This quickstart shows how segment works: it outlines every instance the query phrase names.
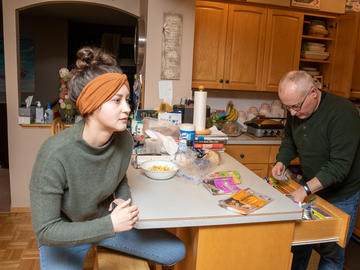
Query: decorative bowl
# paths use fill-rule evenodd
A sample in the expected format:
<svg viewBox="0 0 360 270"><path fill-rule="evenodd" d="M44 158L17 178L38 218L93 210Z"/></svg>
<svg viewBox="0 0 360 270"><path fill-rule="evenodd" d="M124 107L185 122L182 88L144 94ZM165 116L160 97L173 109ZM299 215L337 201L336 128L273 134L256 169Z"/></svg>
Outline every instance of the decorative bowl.
<svg viewBox="0 0 360 270"><path fill-rule="evenodd" d="M141 165L142 171L143 169L144 174L150 178L157 180L164 180L172 178L177 172L179 168L177 164L173 162L169 161L161 160L150 160L142 163Z"/></svg>

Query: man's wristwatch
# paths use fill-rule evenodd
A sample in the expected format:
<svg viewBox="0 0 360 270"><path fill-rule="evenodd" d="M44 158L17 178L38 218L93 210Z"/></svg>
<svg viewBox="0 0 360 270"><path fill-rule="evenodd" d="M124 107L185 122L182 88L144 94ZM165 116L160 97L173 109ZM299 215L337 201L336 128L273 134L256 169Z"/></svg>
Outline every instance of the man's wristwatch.
<svg viewBox="0 0 360 270"><path fill-rule="evenodd" d="M305 185L303 187L306 192L307 195L313 194L312 193L308 185L305 183Z"/></svg>

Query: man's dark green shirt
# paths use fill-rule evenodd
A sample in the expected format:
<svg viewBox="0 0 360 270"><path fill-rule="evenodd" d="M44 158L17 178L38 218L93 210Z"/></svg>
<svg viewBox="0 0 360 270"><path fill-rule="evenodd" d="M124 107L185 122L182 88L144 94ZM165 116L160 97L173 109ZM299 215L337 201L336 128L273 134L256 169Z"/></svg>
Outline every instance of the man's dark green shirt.
<svg viewBox="0 0 360 270"><path fill-rule="evenodd" d="M321 197L331 202L338 202L349 198L360 190L360 119L359 114L354 105L349 101L344 98L326 92L322 92L322 98L318 108L308 119L300 119L288 113L285 131L285 136L283 140L277 157L277 161L281 161L287 167L291 160L299 155L301 167L303 174L303 182L308 181L314 177L318 178L324 189L316 193Z"/></svg>

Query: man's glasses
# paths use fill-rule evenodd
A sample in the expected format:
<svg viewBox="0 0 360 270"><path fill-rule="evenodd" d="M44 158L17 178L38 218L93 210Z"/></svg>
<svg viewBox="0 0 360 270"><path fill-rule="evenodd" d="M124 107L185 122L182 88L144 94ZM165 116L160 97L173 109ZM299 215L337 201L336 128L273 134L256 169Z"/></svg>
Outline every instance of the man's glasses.
<svg viewBox="0 0 360 270"><path fill-rule="evenodd" d="M288 110L292 110L297 112L300 111L305 101L311 92L312 92L313 88L312 87L308 94L304 97L303 101L297 104L293 105L285 105L286 109Z"/></svg>

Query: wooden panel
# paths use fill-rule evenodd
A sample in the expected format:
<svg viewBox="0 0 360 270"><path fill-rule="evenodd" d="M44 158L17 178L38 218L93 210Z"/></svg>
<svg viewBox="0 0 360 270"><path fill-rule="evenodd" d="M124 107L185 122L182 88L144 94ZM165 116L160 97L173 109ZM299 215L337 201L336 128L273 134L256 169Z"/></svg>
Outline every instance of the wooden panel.
<svg viewBox="0 0 360 270"><path fill-rule="evenodd" d="M226 148L226 152L233 157L243 164L253 164L268 163L269 156L270 150L270 146L268 145L227 145Z"/></svg>
<svg viewBox="0 0 360 270"><path fill-rule="evenodd" d="M353 91L357 91L360 92L360 75L359 77L360 71L360 29L359 26L356 32L355 32L357 36L357 41L355 55L354 69L353 70L352 83L351 87ZM360 18L360 13L358 13L356 14L358 22ZM360 95L358 95L359 97L360 99Z"/></svg>
<svg viewBox="0 0 360 270"><path fill-rule="evenodd" d="M280 146L271 146L270 149L269 159L268 163L270 164L274 164L276 161L276 155L278 154Z"/></svg>
<svg viewBox="0 0 360 270"><path fill-rule="evenodd" d="M266 19L267 9L259 7L238 5L230 5L229 10L229 14L227 36L226 55L224 80L225 78L225 83L224 87L227 89L250 90L261 90L262 73L266 23Z"/></svg>
<svg viewBox="0 0 360 270"><path fill-rule="evenodd" d="M356 43L357 40L356 31L358 28L358 22L354 14L347 14L339 17L337 24L337 34L336 41L334 58L332 60L332 74L330 84L330 91L337 95L343 96L347 98L350 97L350 93L352 77L353 68L355 55Z"/></svg>
<svg viewBox="0 0 360 270"><path fill-rule="evenodd" d="M269 161L269 165L273 165L276 161L276 157L279 151L280 145L275 145L270 147ZM290 162L290 164L295 165L299 165L300 163L300 161L298 157L295 158L295 159Z"/></svg>
<svg viewBox="0 0 360 270"><path fill-rule="evenodd" d="M345 4L346 0L321 0L320 3L320 9L321 11L337 13L345 13Z"/></svg>
<svg viewBox="0 0 360 270"><path fill-rule="evenodd" d="M268 164L244 164L244 166L245 166L257 175L262 178L267 177L268 175Z"/></svg>
<svg viewBox="0 0 360 270"><path fill-rule="evenodd" d="M359 203L359 208L356 221L353 233L359 237L360 237L360 200Z"/></svg>
<svg viewBox="0 0 360 270"><path fill-rule="evenodd" d="M290 256L291 240L293 236L294 222L284 222L264 223L220 226L202 227L199 230L196 270L216 270L220 269L224 270L243 269L251 270L266 269L273 269L275 270L288 269Z"/></svg>
<svg viewBox="0 0 360 270"><path fill-rule="evenodd" d="M278 88L278 84L282 76L287 72L298 68L300 56L301 38L303 23L303 18L302 14L295 12L272 9L268 9L267 28L267 32L265 44L264 73L264 82L263 89L267 91L277 92Z"/></svg>
<svg viewBox="0 0 360 270"><path fill-rule="evenodd" d="M244 0L247 2L267 4L282 6L286 6L289 7L290 5L290 1L292 0Z"/></svg>
<svg viewBox="0 0 360 270"><path fill-rule="evenodd" d="M223 3L219 3L203 1L197 1L196 4L195 29L194 39L193 68L192 87L195 88L202 84L205 88L222 88L223 84L218 81L223 78L225 54L226 30L228 11L228 5Z"/></svg>

